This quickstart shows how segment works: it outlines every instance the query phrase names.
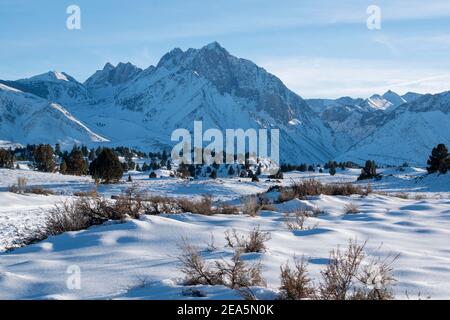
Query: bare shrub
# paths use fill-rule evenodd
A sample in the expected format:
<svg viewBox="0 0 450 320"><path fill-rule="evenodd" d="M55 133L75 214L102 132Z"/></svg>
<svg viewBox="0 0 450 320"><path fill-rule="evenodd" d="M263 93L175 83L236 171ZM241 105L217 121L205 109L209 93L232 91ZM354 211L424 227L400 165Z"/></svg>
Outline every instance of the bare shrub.
<svg viewBox="0 0 450 320"><path fill-rule="evenodd" d="M81 198L80 201L74 202L65 202L62 204L58 204L51 210L46 222L46 227L45 227L47 235L57 235L66 232L83 230L93 225L93 219L83 211L85 207L90 206L90 202L89 204L87 198Z"/></svg>
<svg viewBox="0 0 450 320"><path fill-rule="evenodd" d="M295 198L304 199L309 196L327 195L334 196L340 195L345 196L353 195L354 194L363 195L367 194L367 190L363 190L361 187L354 185L350 183L338 184L323 184L316 180L306 180L302 181L294 181L291 186L287 187L281 187L280 193L278 201L283 202L291 200Z"/></svg>
<svg viewBox="0 0 450 320"><path fill-rule="evenodd" d="M93 188L87 191L83 191L75 192L74 193L73 195L77 197L89 197L94 198L99 196L98 192L96 188Z"/></svg>
<svg viewBox="0 0 450 320"><path fill-rule="evenodd" d="M197 248L190 244L186 238L182 238L180 246L181 254L178 258L180 271L185 275L184 285L190 286L197 285L222 285L238 291L242 295L249 298L253 296L250 287L253 286L265 286L266 284L261 274L261 266L260 262L252 265L247 265L241 258L242 251L235 250L233 256L230 261L223 260L212 262L205 261L201 256Z"/></svg>
<svg viewBox="0 0 450 320"><path fill-rule="evenodd" d="M344 210L345 214L356 214L361 212L361 210L359 206L352 202L350 203L349 203L344 206Z"/></svg>
<svg viewBox="0 0 450 320"><path fill-rule="evenodd" d="M398 197L397 198L408 200L409 199L409 195L405 193L396 193L391 195L394 197Z"/></svg>
<svg viewBox="0 0 450 320"><path fill-rule="evenodd" d="M19 194L23 194L26 192L27 180L25 177L18 177L17 179L17 183L10 186L9 185L8 191L14 193Z"/></svg>
<svg viewBox="0 0 450 320"><path fill-rule="evenodd" d="M261 207L258 202L257 198L254 196L250 196L243 198L242 214L249 215L249 216L253 217L257 216Z"/></svg>
<svg viewBox="0 0 450 320"><path fill-rule="evenodd" d="M152 196L145 199L144 206L145 210L145 214L151 215L168 214L176 214L184 212L179 205L177 200L168 197L160 196Z"/></svg>
<svg viewBox="0 0 450 320"><path fill-rule="evenodd" d="M260 211L276 211L277 209L271 204L265 204L260 207Z"/></svg>
<svg viewBox="0 0 450 320"><path fill-rule="evenodd" d="M257 226L247 235L239 234L234 228L231 232L229 231L225 231L225 237L228 246L235 249L245 253L249 253L253 252L260 253L266 251L266 247L265 243L271 239L270 233L261 231L259 226Z"/></svg>
<svg viewBox="0 0 450 320"><path fill-rule="evenodd" d="M288 263L284 266L280 267L281 272L280 279L281 277L280 295L280 299L285 300L298 300L311 299L315 297L316 293L316 289L311 279L308 274L307 266L303 258L300 261L295 259L295 266L292 270Z"/></svg>
<svg viewBox="0 0 450 320"><path fill-rule="evenodd" d="M338 248L330 252L330 260L325 270L321 272L322 278L319 288L320 299L327 300L346 300L350 299L365 300L388 300L393 298L393 294L390 286L395 280L392 275L392 264L398 257L389 257L385 259L373 259L366 264L364 251L366 243L360 245L354 241L350 241L347 250L343 252Z"/></svg>
<svg viewBox="0 0 450 320"><path fill-rule="evenodd" d="M211 196L203 196L201 200L199 201L193 201L187 198L179 199L177 202L181 209L185 212L189 212L202 215L211 215L214 213L212 205L212 200Z"/></svg>
<svg viewBox="0 0 450 320"><path fill-rule="evenodd" d="M299 210L293 213L286 213L284 216L284 222L286 226L289 230L295 231L296 230L301 231L314 229L317 226L306 227L306 221L311 217L315 215L316 214L312 211L308 210Z"/></svg>
<svg viewBox="0 0 450 320"><path fill-rule="evenodd" d="M28 193L39 195L46 195L44 196L54 195L55 193L53 190L41 188L39 187L34 187L30 188L27 188L25 192Z"/></svg>
<svg viewBox="0 0 450 320"><path fill-rule="evenodd" d="M182 238L179 248L181 250L181 254L178 258L180 270L185 276L184 284L189 286L198 285L219 285L223 284L222 277L214 268L214 265L207 262L203 259L199 253L197 248L190 244L186 238Z"/></svg>
<svg viewBox="0 0 450 320"><path fill-rule="evenodd" d="M222 284L230 288L235 289L248 288L252 286L265 286L266 284L261 274L261 262L252 265L248 265L244 263L241 258L241 252L238 250L236 250L233 255L231 262L223 261L216 261L216 266L217 272L222 279Z"/></svg>
<svg viewBox="0 0 450 320"><path fill-rule="evenodd" d="M17 184L18 188L24 190L26 188L27 184L27 179L24 177L18 177L17 182Z"/></svg>
<svg viewBox="0 0 450 320"><path fill-rule="evenodd" d="M215 211L215 213L219 214L230 215L238 215L239 213L239 211L237 207L223 203L219 205Z"/></svg>

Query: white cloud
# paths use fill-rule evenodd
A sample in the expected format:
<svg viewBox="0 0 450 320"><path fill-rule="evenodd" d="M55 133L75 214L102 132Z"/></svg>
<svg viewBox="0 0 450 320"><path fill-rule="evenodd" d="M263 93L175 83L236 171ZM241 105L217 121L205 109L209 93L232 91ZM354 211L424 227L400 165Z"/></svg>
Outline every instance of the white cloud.
<svg viewBox="0 0 450 320"><path fill-rule="evenodd" d="M292 90L306 98L335 98L344 96L361 97L368 97L375 93L382 93L391 89L401 94L411 91L422 93L436 93L450 90L450 75L437 68L423 68L418 66L400 65L396 62L390 61L323 58L300 57L275 60L258 61L259 64L278 77Z"/></svg>

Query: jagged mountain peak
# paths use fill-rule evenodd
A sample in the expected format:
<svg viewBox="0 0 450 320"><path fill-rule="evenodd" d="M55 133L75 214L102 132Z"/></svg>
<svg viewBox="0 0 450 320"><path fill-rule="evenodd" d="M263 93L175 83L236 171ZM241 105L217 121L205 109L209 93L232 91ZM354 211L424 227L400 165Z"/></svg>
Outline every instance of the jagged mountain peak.
<svg viewBox="0 0 450 320"><path fill-rule="evenodd" d="M398 94L391 90L390 90L385 93L384 93L382 97L391 103L392 103L393 107L396 107L402 104L407 102L405 99Z"/></svg>
<svg viewBox="0 0 450 320"><path fill-rule="evenodd" d="M108 62L105 65L103 69L97 71L90 77L85 81L84 85L92 89L101 88L111 86L116 86L124 84L133 79L143 71L141 69L129 62L125 63L121 62L115 66Z"/></svg>

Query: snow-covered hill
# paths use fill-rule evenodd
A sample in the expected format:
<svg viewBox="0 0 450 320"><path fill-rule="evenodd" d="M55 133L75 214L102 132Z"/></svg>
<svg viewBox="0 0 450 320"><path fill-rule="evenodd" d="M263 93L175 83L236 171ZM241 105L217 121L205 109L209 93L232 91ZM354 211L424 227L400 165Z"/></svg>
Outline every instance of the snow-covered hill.
<svg viewBox="0 0 450 320"><path fill-rule="evenodd" d="M0 84L0 134L1 140L12 141L24 144L29 143L52 143L59 142L63 144L71 145L76 142L108 142L105 138L93 132L60 105L46 100L31 94Z"/></svg>

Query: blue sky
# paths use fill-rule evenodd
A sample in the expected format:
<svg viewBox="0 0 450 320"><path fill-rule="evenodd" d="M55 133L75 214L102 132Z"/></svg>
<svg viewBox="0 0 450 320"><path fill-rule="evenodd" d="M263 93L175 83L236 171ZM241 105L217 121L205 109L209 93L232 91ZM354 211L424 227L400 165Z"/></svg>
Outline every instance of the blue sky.
<svg viewBox="0 0 450 320"><path fill-rule="evenodd" d="M52 70L64 71L82 82L106 63L131 62L143 68L156 64L162 55L175 47L183 48L199 47L216 40L234 55L252 60L281 78L289 88L304 97L336 97L348 95L364 97L391 89L400 93L409 91L426 92L440 92L450 89L450 2L446 0L347 1L255 0L130 0L86 1L42 0L38 1L20 0L0 0L0 79L19 79ZM81 30L67 30L66 25L66 7L76 3L81 9ZM373 4L381 8L381 30L370 30L366 27L367 7Z"/></svg>

